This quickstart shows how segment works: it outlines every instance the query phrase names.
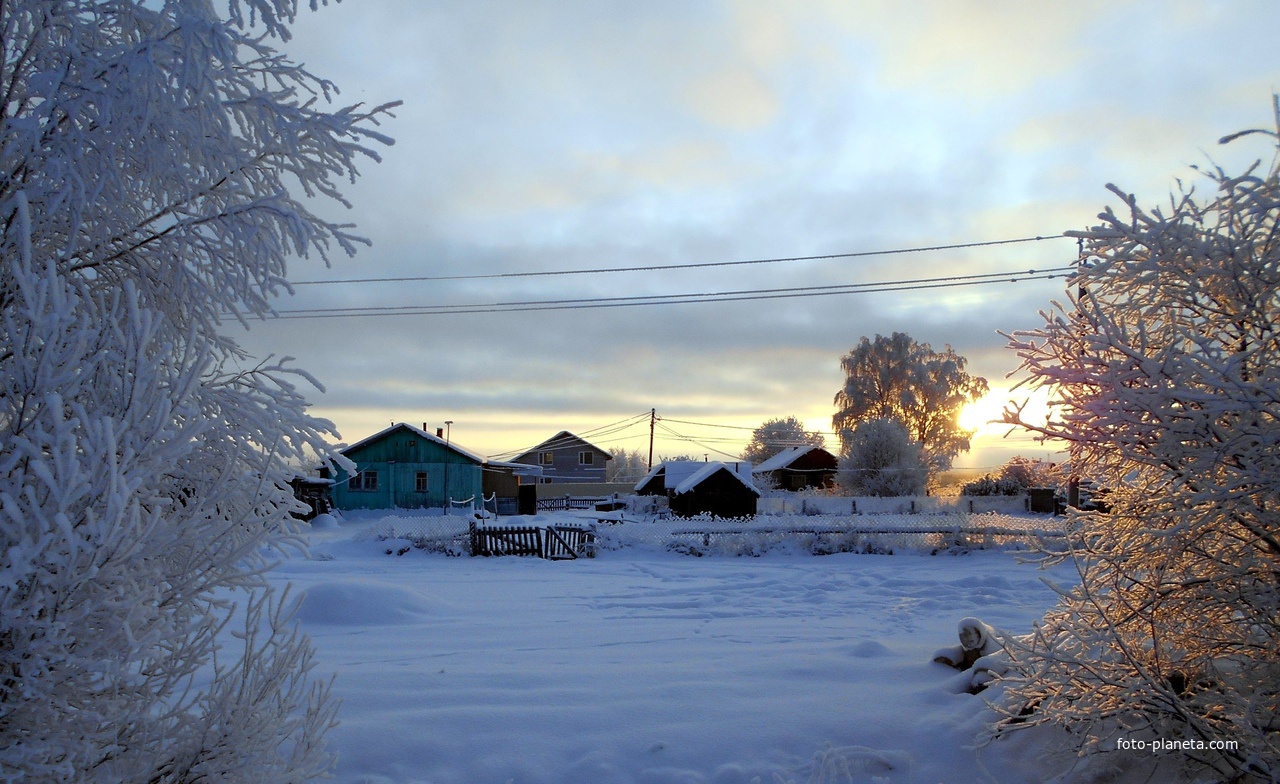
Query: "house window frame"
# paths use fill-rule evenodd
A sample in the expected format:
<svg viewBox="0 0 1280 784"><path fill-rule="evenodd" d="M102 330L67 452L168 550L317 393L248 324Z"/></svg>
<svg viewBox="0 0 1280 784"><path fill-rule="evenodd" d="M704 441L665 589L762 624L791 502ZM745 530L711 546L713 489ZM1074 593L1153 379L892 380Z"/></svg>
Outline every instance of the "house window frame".
<svg viewBox="0 0 1280 784"><path fill-rule="evenodd" d="M539 453L539 465L553 465L555 456L553 451L543 451Z"/></svg>
<svg viewBox="0 0 1280 784"><path fill-rule="evenodd" d="M581 450L578 455L578 466L594 466L594 453L589 450Z"/></svg>
<svg viewBox="0 0 1280 784"><path fill-rule="evenodd" d="M348 490L356 492L373 492L378 490L379 482L379 473L377 469L367 469L358 471L349 478L348 485Z"/></svg>
<svg viewBox="0 0 1280 784"><path fill-rule="evenodd" d="M429 493L429 472L425 471L417 471L415 474L415 492L420 493Z"/></svg>

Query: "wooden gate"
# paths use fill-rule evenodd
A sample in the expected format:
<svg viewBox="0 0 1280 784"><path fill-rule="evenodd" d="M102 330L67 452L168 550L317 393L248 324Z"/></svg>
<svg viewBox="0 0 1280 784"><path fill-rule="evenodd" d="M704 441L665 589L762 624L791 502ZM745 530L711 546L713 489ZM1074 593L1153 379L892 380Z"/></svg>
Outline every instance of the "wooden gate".
<svg viewBox="0 0 1280 784"><path fill-rule="evenodd" d="M595 533L594 528L582 526L549 526L545 527L525 526L478 526L473 522L470 527L471 555L476 556L532 555L551 560L562 560L575 559L581 556L594 557Z"/></svg>

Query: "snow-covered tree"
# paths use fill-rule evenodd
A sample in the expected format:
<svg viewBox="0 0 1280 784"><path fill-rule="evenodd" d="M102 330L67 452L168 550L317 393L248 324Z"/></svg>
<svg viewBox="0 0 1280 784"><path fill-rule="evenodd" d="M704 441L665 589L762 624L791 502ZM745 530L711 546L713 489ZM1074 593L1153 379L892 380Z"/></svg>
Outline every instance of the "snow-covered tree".
<svg viewBox="0 0 1280 784"><path fill-rule="evenodd" d="M637 448L632 450L622 449L614 451L612 459L606 463L605 482L635 482L644 477L648 470L647 461L647 454Z"/></svg>
<svg viewBox="0 0 1280 784"><path fill-rule="evenodd" d="M742 455L742 460L758 464L789 448L799 446L810 446L825 447L825 439L820 432L805 430L803 423L793 415L782 419L767 420L754 430L751 438Z"/></svg>
<svg viewBox="0 0 1280 784"><path fill-rule="evenodd" d="M207 0L11 0L0 5L0 91L0 555L0 781L297 782L324 772L332 762L322 739L334 716L326 685L311 680L311 647L288 620L291 602L266 590L263 574L274 553L296 541L288 465L308 452L329 456L330 423L310 417L296 382L313 379L276 361L253 362L223 332L223 325L269 314L271 298L284 291L287 257L353 249L360 240L310 211L289 192L341 200L339 186L378 137L372 127L386 110L326 109L334 89L276 53L298 8L294 0L230 0L222 17Z"/></svg>
<svg viewBox="0 0 1280 784"><path fill-rule="evenodd" d="M836 482L855 496L903 496L923 494L927 485L928 467L921 445L912 439L906 427L896 420L889 418L863 420L851 433L841 433L844 446L839 461Z"/></svg>
<svg viewBox="0 0 1280 784"><path fill-rule="evenodd" d="M996 475L988 474L961 487L961 494L966 496L1019 495L1034 487L1058 488L1063 482L1062 471L1056 464L1038 459L1015 456L1005 463Z"/></svg>
<svg viewBox="0 0 1280 784"><path fill-rule="evenodd" d="M865 337L840 361L847 378L835 397L836 413L832 419L836 432L852 432L857 424L867 419L892 418L905 425L911 437L922 444L931 472L945 471L960 452L967 451L973 431L963 430L958 421L963 406L982 397L989 390L986 380L965 372L966 360L947 345L942 352L933 351L929 344L919 344L907 334L894 332L889 338L877 335L873 341Z"/></svg>
<svg viewBox="0 0 1280 784"><path fill-rule="evenodd" d="M1013 651L1022 674L1006 683L1008 719L999 732L1046 724L1061 725L1080 755L1115 751L1118 738L1183 742L1184 746L1157 751L1156 762L1169 769L1191 767L1198 781L1280 781L1280 166L1280 134L1266 131L1274 161L1233 175L1211 166L1204 196L1181 186L1166 208L1149 210L1112 185L1123 207L1104 211L1096 227L1080 232L1087 255L1068 292L1070 303L1046 314L1043 327L1010 338L1032 385L1050 388L1058 403L1048 422L1029 421L1013 408L1005 418L1070 445L1074 471L1108 489L1109 512L1077 514L1078 544L1060 556L1075 561L1082 579ZM1154 777L1172 781L1177 772L1167 769ZM1131 752L1119 762L1133 764Z"/></svg>

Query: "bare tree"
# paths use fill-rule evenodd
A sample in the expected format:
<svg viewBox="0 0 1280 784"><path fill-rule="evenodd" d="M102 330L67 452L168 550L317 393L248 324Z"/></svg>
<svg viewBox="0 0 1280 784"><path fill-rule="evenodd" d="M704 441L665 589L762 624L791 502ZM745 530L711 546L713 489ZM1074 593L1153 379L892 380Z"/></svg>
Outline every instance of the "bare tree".
<svg viewBox="0 0 1280 784"><path fill-rule="evenodd" d="M1056 556L1072 560L1082 576L1031 634L1012 648L1021 673L1006 684L1007 719L996 732L1054 723L1068 729L1073 751L1086 756L1114 751L1121 742L1177 741L1178 745L1155 750L1158 765L1191 769L1202 780L1275 782L1280 779L1280 433L1280 174L1278 155L1267 169L1260 162L1238 175L1213 167L1204 172L1212 189L1203 200L1192 190L1179 190L1164 210L1148 210L1113 185L1123 207L1102 213L1098 226L1078 234L1088 254L1071 284L1069 307L1056 306L1038 330L1014 333L1009 344L1021 357L1030 385L1049 388L1060 404L1049 422L1032 422L1011 408L1005 419L1067 443L1073 449L1073 470L1108 489L1109 513L1077 513L1078 545ZM1272 156L1280 149L1277 133L1268 131Z"/></svg>
<svg viewBox="0 0 1280 784"><path fill-rule="evenodd" d="M223 18L204 0L127 1L15 0L0 5L0 91L0 475L0 777L6 781L295 782L321 774L332 764L322 738L335 716L327 685L311 681L311 647L288 620L290 603L266 590L268 552L297 543L288 465L310 451L330 457L330 423L310 417L297 383L314 380L278 361L255 362L221 331L225 322L267 316L272 298L285 291L286 259L292 254L351 252L361 240L311 212L289 192L341 200L338 182L356 176L355 160L382 138L371 128L386 110L327 109L334 88L278 54L272 43L285 40L298 3L288 0L230 0Z"/></svg>

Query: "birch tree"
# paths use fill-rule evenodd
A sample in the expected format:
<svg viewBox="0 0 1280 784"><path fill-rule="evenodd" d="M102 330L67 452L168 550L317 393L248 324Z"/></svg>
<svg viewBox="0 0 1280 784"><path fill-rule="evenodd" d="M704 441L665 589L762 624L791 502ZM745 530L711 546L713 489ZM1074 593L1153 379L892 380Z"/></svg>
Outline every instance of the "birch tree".
<svg viewBox="0 0 1280 784"><path fill-rule="evenodd" d="M272 298L285 292L288 257L353 252L362 241L345 226L318 218L300 198L343 202L339 187L384 138L374 128L389 107L332 109L334 88L277 52L298 9L295 0L229 0L221 16L207 0L11 0L0 5L0 229L0 748L0 781L297 782L322 773L332 764L322 738L335 716L327 685L311 678L312 648L288 620L290 601L267 591L264 576L274 553L296 542L287 465L310 451L329 457L330 423L308 416L301 386L315 381L283 360L254 361L224 332L227 325L270 315Z"/></svg>
<svg viewBox="0 0 1280 784"><path fill-rule="evenodd" d="M1075 563L1082 579L1032 633L1011 647L1022 674L1007 682L1000 734L1045 724L1064 727L1086 770L1093 755L1121 751L1120 764L1144 764L1153 757L1168 781L1184 773L1201 781L1280 781L1280 234L1280 156L1235 174L1210 166L1203 195L1182 187L1164 208L1147 209L1119 188L1111 186L1121 205L1101 213L1099 225L1079 233L1087 256L1070 286L1067 306L1055 305L1038 330L1014 333L1009 344L1021 356L1029 385L1049 388L1058 403L1048 422L1034 422L1011 408L1004 418L1070 446L1073 471L1108 489L1109 513L1077 513L1078 545L1055 555ZM1267 138L1269 156L1280 150L1276 131L1254 131L1227 138ZM1136 741L1149 744L1144 754L1123 751ZM1178 744L1151 751L1156 740Z"/></svg>
<svg viewBox="0 0 1280 784"><path fill-rule="evenodd" d="M872 419L891 418L905 426L911 438L922 444L931 470L935 472L947 470L958 453L968 450L972 433L959 425L959 415L965 404L981 398L989 390L986 380L965 372L967 360L947 345L940 353L926 343L918 343L906 333L895 333L887 337L877 335L873 341L865 337L840 360L847 379L835 397L836 413L832 419L836 432L853 432L859 422Z"/></svg>

